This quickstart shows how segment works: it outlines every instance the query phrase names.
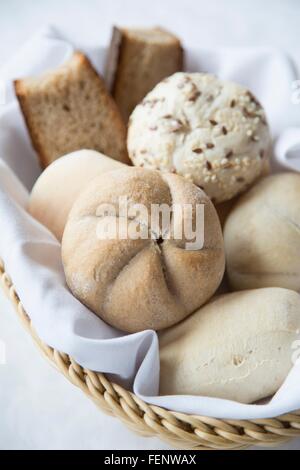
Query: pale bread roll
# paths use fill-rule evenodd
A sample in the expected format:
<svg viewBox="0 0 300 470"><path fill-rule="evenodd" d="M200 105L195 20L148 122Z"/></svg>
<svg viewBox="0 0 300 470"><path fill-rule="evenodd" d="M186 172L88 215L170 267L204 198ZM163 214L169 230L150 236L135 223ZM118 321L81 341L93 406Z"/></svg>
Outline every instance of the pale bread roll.
<svg viewBox="0 0 300 470"><path fill-rule="evenodd" d="M228 399L244 403L251 403L274 394L283 383L293 365L293 343L299 338L300 324L300 296L296 292L279 288L266 288L228 294L215 299L178 325L160 333L159 337L160 349L160 394L165 395L181 394L188 395L198 395Z"/></svg>
<svg viewBox="0 0 300 470"><path fill-rule="evenodd" d="M242 196L227 218L224 230L225 247L227 262L227 273L231 287L236 290L263 287L282 287L300 291L300 175L295 173L281 173L264 178L247 193Z"/></svg>
<svg viewBox="0 0 300 470"><path fill-rule="evenodd" d="M44 225L56 236L58 240L61 240L66 221L70 210L74 202L80 193L93 178L102 174L126 166L121 163L93 150L81 150L69 154L55 161L45 169L36 182L32 190L29 201L28 210L31 215Z"/></svg>
<svg viewBox="0 0 300 470"><path fill-rule="evenodd" d="M158 330L169 326L181 320L194 311L210 298L220 284L224 271L223 239L220 224L214 207L210 200L202 190L180 176L139 168L126 167L109 173L109 180L105 174L95 179L79 197L71 210L62 240L62 257L68 286L76 297L109 324L124 331L133 332L149 329ZM170 239L162 239L162 227L154 234L155 238L136 239L116 237L109 239L100 238L99 234L104 224L122 224L130 219L118 213L114 216L99 216L99 208L104 204L111 204L118 209L119 198L128 196L128 206L131 211L138 204L142 204L146 207L148 220L141 214L136 219L148 234L153 234L149 221L151 204L166 204L169 208L174 204L191 204L193 211L191 219L195 223L196 204L204 204L204 248L191 251L186 249L185 239L175 239L174 234L174 215L169 232Z"/></svg>

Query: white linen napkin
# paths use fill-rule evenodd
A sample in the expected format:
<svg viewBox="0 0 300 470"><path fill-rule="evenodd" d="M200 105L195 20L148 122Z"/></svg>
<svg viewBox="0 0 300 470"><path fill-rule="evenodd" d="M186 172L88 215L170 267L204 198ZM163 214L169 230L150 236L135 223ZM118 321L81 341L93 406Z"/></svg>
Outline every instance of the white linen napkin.
<svg viewBox="0 0 300 470"><path fill-rule="evenodd" d="M157 336L155 332L149 331L128 335L114 329L103 322L72 296L66 285L61 260L60 245L49 231L26 213L28 192L40 171L35 154L31 146L22 116L13 91L12 80L36 74L59 65L71 56L74 47L50 26L39 31L0 72L0 82L5 99L0 100L0 216L2 223L0 238L0 254L40 338L49 345L72 356L82 366L108 374L116 381L132 388L137 395L148 402L177 411L222 418L241 419L250 419L271 417L300 408L300 365L295 365L282 387L269 403L264 405L247 405L220 399L190 396L158 396L159 376L159 356ZM249 87L258 97L266 108L267 114L276 143L275 155L278 165L300 170L300 106L292 101L292 91L297 75L294 65L286 55L275 50L265 49L223 49L213 50L201 48L187 51L186 68L191 71L207 71L216 74L222 78L235 80ZM99 72L103 71L105 48L96 48L86 52Z"/></svg>

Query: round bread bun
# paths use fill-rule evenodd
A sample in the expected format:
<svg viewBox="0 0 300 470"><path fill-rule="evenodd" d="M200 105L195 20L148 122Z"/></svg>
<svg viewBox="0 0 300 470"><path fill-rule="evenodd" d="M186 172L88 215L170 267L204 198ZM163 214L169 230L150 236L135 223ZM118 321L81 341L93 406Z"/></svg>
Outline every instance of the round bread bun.
<svg viewBox="0 0 300 470"><path fill-rule="evenodd" d="M280 388L293 366L291 345L299 338L300 320L300 296L291 290L276 288L264 288L226 294L214 299L178 325L159 334L160 354L160 395L199 395L209 397L216 397L243 403L252 403L271 396Z"/></svg>
<svg viewBox="0 0 300 470"><path fill-rule="evenodd" d="M227 262L227 273L231 287L236 290L264 287L281 287L300 291L300 175L295 173L281 173L264 178L248 192L241 197L226 220L224 231L225 247Z"/></svg>
<svg viewBox="0 0 300 470"><path fill-rule="evenodd" d="M129 156L135 165L177 173L186 177L202 188L216 203L228 200L244 190L259 177L269 153L271 138L264 111L252 93L242 86L235 83L220 80L212 75L200 73L180 73L175 74L158 84L135 109L130 118L128 136L128 146Z"/></svg>
<svg viewBox="0 0 300 470"><path fill-rule="evenodd" d="M28 210L30 214L49 229L57 238L60 242L66 222L70 210L74 202L82 190L94 177L103 173L123 167L124 165L94 150L81 150L73 152L56 160L50 165L44 171L37 180L32 190L29 201Z"/></svg>
<svg viewBox="0 0 300 470"><path fill-rule="evenodd" d="M214 207L210 200L202 190L180 176L139 168L127 167L110 173L108 178L104 175L94 179L78 198L71 210L62 240L62 257L67 283L74 296L87 306L110 325L127 332L135 332L147 329L159 330L175 324L197 309L211 297L221 282L224 271L224 253L221 227ZM175 227L183 220L173 214L171 227L167 235L163 235L163 224L159 224L158 230L154 233L149 224L152 204L164 204L170 207L183 207L183 204L190 204L193 210L190 218L194 225L196 221L196 204L204 204L204 247L192 251L186 248L187 239L174 236ZM120 237L118 232L115 237L106 239L102 235L107 227L121 226L134 219L146 234L145 238ZM121 216L118 207L119 199L125 197L128 202L129 217ZM117 209L115 216L110 210L105 216L99 214L99 207L110 205ZM142 212L129 220L130 212L136 208L141 203L146 209L146 215Z"/></svg>

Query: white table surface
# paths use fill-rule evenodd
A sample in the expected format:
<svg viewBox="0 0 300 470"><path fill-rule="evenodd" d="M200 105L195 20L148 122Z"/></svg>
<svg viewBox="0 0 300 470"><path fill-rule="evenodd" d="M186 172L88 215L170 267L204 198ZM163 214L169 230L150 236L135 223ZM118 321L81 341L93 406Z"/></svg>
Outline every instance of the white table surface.
<svg viewBox="0 0 300 470"><path fill-rule="evenodd" d="M51 23L58 26L71 38L87 45L104 44L109 40L111 25L161 25L175 31L187 45L270 45L288 50L300 65L299 23L300 15L300 0L226 0L150 0L42 0L1 0L0 5L0 65L42 24ZM117 420L103 414L78 390L53 369L40 355L27 334L22 328L10 304L1 292L0 297L0 346L4 342L6 351L6 363L0 366L0 449L160 449L167 449L167 445L156 439L138 437ZM300 449L300 438L280 447L280 449Z"/></svg>

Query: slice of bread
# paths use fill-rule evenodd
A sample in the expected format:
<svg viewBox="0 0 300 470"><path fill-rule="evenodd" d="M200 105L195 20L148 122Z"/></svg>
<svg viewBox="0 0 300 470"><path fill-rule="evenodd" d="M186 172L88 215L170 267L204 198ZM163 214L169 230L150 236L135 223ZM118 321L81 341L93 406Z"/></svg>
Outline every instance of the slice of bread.
<svg viewBox="0 0 300 470"><path fill-rule="evenodd" d="M107 91L103 80L97 73L86 56L79 52L75 52L70 60L57 69L36 78L29 78L15 81L15 89L31 138L33 145L39 156L42 167L46 167L54 160L70 152L85 148L99 151L121 162L128 163L126 147L126 128L119 111L113 99Z"/></svg>
<svg viewBox="0 0 300 470"><path fill-rule="evenodd" d="M144 29L127 29L114 27L107 60L105 77L107 85L120 109L123 117L126 122L135 107L153 87L163 79L178 71L181 71L183 67L183 50L180 42L178 38L172 34L160 28Z"/></svg>

